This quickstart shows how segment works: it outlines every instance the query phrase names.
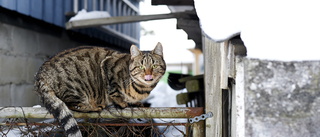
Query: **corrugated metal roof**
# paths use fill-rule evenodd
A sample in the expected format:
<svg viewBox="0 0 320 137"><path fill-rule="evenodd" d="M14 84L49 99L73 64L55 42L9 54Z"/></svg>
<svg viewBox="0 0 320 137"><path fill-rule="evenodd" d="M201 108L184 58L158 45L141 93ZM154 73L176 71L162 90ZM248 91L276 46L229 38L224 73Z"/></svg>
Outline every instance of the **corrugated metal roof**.
<svg viewBox="0 0 320 137"><path fill-rule="evenodd" d="M113 16L122 16L135 15L139 14L137 8L139 1L133 0L77 0L78 5L74 5L74 0L0 0L0 6L32 17L55 25L61 27L65 28L65 24L67 21L66 13L74 12L74 8L75 6L78 10L85 9L88 11L99 10L107 11ZM74 30L83 33L91 37L95 37L113 44L117 44L124 43L120 41L126 41L133 44L139 45L140 31L140 27L138 23L132 23L128 24L118 24L107 27L113 31L104 30L94 29L90 29ZM118 35L112 34L113 32L117 32ZM127 45L118 45L121 46L131 46L126 44ZM127 40L126 37L132 38Z"/></svg>

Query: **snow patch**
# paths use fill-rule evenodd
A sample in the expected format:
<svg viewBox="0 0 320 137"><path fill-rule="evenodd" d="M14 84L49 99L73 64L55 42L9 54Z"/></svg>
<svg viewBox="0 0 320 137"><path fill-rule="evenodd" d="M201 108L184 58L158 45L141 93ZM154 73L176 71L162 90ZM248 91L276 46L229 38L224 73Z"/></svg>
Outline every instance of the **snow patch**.
<svg viewBox="0 0 320 137"><path fill-rule="evenodd" d="M41 105L34 105L33 108L41 108Z"/></svg>
<svg viewBox="0 0 320 137"><path fill-rule="evenodd" d="M157 85L153 90L150 95L147 99L147 102L151 103L151 107L184 107L187 105L178 105L176 99L176 95L183 92L187 92L186 91L185 89L178 91L172 89L169 85L165 83L160 81Z"/></svg>
<svg viewBox="0 0 320 137"><path fill-rule="evenodd" d="M82 10L78 12L76 16L72 17L69 21L74 21L83 20L90 19L105 18L111 17L109 13L105 11L92 11L88 12L84 9L82 9Z"/></svg>
<svg viewBox="0 0 320 137"><path fill-rule="evenodd" d="M320 18L316 18L320 16L320 8L318 8L318 1L310 1L270 0L257 1L251 0L210 0L212 1L195 0L195 5L196 11L200 19L201 27L205 33L215 41L223 41L239 33L248 51L248 57L253 58L288 61L300 60L320 60L320 46L318 46L318 42L320 29Z"/></svg>

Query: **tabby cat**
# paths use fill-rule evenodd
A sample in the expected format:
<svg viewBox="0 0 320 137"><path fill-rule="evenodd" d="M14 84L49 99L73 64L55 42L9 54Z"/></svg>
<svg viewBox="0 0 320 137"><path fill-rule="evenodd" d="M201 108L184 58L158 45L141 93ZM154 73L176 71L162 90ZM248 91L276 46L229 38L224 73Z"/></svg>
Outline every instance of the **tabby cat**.
<svg viewBox="0 0 320 137"><path fill-rule="evenodd" d="M92 112L101 111L108 106L112 104L123 108L133 105L141 105L140 101L146 98L157 84L165 72L166 68L165 62L163 58L163 52L161 43L158 43L153 51L140 51L137 46L132 45L130 49L130 54L122 53L104 48L100 47L93 47L85 46L67 50L57 54L41 66L35 78L35 89L47 109L59 122L64 129L67 136L82 136L76 121L73 116L70 110L82 112Z"/></svg>

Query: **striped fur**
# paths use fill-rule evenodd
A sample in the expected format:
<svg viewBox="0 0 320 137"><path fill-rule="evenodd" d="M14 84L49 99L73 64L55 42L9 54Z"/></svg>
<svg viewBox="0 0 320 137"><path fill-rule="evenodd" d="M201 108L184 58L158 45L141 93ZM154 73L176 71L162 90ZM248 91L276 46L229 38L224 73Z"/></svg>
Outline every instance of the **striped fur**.
<svg viewBox="0 0 320 137"><path fill-rule="evenodd" d="M73 136L80 137L81 133L73 116L70 110L82 112L90 112L101 111L109 105L113 104L124 108L130 105L140 105L140 101L146 98L164 74L166 69L165 63L163 59L162 46L159 42L154 50L143 52L133 45L130 50L130 54L121 53L101 47L82 47L66 50L56 55L42 65L36 76L35 89L47 109L60 123L64 129L67 136Z"/></svg>

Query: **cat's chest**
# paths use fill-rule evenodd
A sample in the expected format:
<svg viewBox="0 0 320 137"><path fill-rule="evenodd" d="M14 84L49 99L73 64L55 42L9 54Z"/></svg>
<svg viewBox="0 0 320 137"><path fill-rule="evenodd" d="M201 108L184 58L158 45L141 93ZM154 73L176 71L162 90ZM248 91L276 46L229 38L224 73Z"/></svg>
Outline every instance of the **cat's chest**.
<svg viewBox="0 0 320 137"><path fill-rule="evenodd" d="M125 93L125 102L131 103L135 103L140 101L148 97L149 95L149 93L142 93L144 94L139 93L136 91L135 90L133 87L134 86L130 86Z"/></svg>

